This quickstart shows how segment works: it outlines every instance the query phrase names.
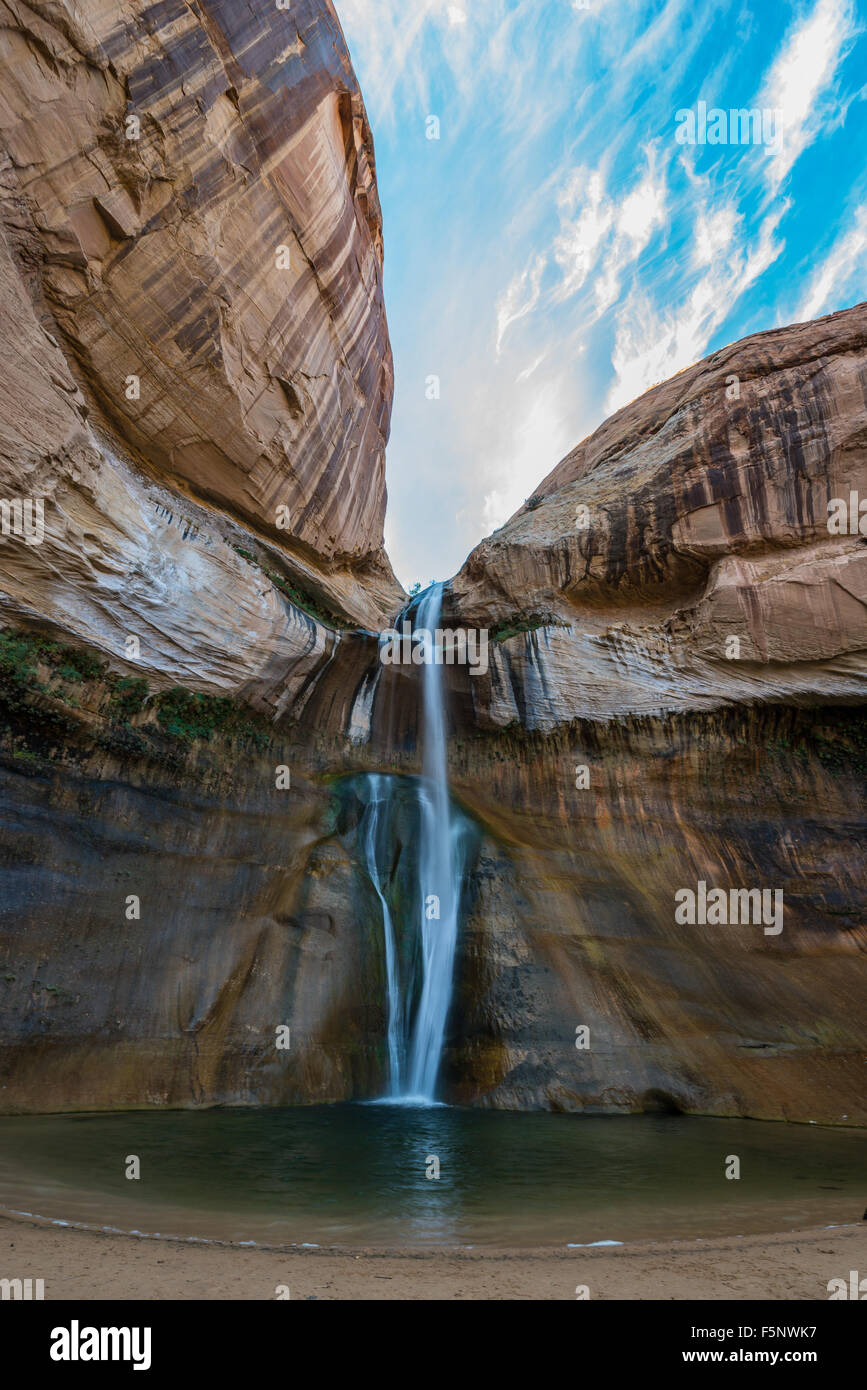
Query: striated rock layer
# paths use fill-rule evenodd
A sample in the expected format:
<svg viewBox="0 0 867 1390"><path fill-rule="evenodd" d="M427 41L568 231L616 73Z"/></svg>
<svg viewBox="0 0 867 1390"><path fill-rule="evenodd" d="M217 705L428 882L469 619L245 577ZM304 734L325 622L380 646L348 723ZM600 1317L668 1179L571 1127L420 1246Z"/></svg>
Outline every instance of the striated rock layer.
<svg viewBox="0 0 867 1390"><path fill-rule="evenodd" d="M46 619L119 660L128 655L127 637L139 638L138 666L159 684L182 680L231 694L258 686L268 701L273 670L326 658L334 641L321 628L356 622L377 626L402 598L382 549L384 460L392 393L392 364L382 297L382 236L370 130L336 15L327 0L303 0L289 9L171 0L158 6L127 0L96 5L0 4L0 290L4 311L3 368L8 389L0 430L0 496L40 498L44 506L44 544L5 546L3 602L8 616ZM297 623L268 574L276 573L301 592L320 629Z"/></svg>
<svg viewBox="0 0 867 1390"><path fill-rule="evenodd" d="M573 537L574 499L612 496L606 469L555 485L474 554L450 591L451 620L492 624L490 676L448 667L452 788L478 827L477 855L461 939L442 1076L444 1096L466 1104L593 1111L662 1109L867 1124L863 811L867 758L858 607L844 608L863 542L821 531L828 498L863 484L863 396L851 392L824 417L811 401L813 511L798 531L785 511L749 537L684 559L671 539L689 526L664 497L704 503L711 482L684 492L683 469L701 478L700 444L682 439L683 467L647 468L655 391L627 410L636 446L623 434L616 475L626 497L650 476L666 527L665 564L646 568L655 535L648 526ZM418 772L418 668L380 667L373 638L349 633L291 690L272 661L276 702L207 729L203 713L147 696L126 720L120 668L72 681L68 657L47 647L5 692L8 733L0 783L5 871L2 1092L4 1109L293 1102L373 1096L385 1089L385 970L379 907L358 846L358 811L340 776L360 770ZM771 920L677 922L675 894L699 886L781 893L781 930L765 931ZM825 377L864 368L864 310L772 335L795 372L789 339L847 344L824 360ZM709 629L705 619L724 569L741 546L753 577L772 564L780 587L763 608L750 596ZM604 574L554 586L555 563L578 547L604 557ZM418 848L398 826L390 890L399 896ZM760 449L740 474L752 487L770 466ZM728 350L729 360L748 361L763 337ZM292 1028L292 1049L276 1051L277 1026ZM782 404L768 388L763 409L779 422ZM820 624L809 602L821 590L828 598ZM742 655L728 658L719 645L739 635ZM725 476L726 459L716 446L714 479ZM129 894L139 897L140 916L127 917ZM787 463L774 457L783 496ZM656 434L676 434L667 415ZM699 437L705 416L691 407Z"/></svg>
<svg viewBox="0 0 867 1390"><path fill-rule="evenodd" d="M668 1110L822 1122L867 1124L867 929L864 912L867 859L863 844L867 727L863 712L837 706L806 710L770 705L600 723L579 720L543 736L518 731L465 738L454 772L456 792L486 832L473 908L468 923L447 1068L455 1097L474 1103L520 1108ZM765 890L773 913L678 921L678 891L700 889ZM576 1048L577 1029L587 1027L586 1047Z"/></svg>
<svg viewBox="0 0 867 1390"><path fill-rule="evenodd" d="M378 1094L383 1085L385 1017L381 936L350 851L336 833L329 786L303 770L288 738L254 726L226 739L177 738L146 725L124 731L98 716L99 684L87 681L77 687L82 707L70 710L42 697L38 709L18 710L15 728L34 734L12 754L0 752L0 798L2 873L0 1004L0 1107L5 1112L192 1105L309 1103ZM291 787L278 789L274 768L292 764ZM289 1027L288 1048L278 1048L278 1029Z"/></svg>
<svg viewBox="0 0 867 1390"><path fill-rule="evenodd" d="M486 627L530 617L533 631L497 647L489 678L471 682L476 721L500 728L519 718L527 727L547 729L572 718L713 708L721 704L778 699L810 703L863 698L867 641L867 546L864 535L829 532L829 502L857 491L867 500L867 308L863 305L817 322L755 335L706 359L622 409L560 463L521 511L473 552L452 585L452 602L461 619Z"/></svg>

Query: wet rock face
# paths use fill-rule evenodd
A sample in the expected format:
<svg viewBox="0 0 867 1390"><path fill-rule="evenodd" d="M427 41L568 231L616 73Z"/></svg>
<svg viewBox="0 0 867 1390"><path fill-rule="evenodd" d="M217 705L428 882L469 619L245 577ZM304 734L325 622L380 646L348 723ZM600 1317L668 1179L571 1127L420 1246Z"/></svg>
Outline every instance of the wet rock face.
<svg viewBox="0 0 867 1390"><path fill-rule="evenodd" d="M487 832L478 870L475 899L465 927L445 1072L453 1099L507 1108L644 1111L662 1094L671 1108L686 1112L867 1124L867 1022L862 1004L867 984L863 810L867 773L867 726L860 708L793 709L769 706L599 724L578 722L542 736L519 730L462 738L452 770L454 792ZM725 913L725 920L678 920L679 891L698 892L702 881L708 889L763 889L767 912Z"/></svg>
<svg viewBox="0 0 867 1390"><path fill-rule="evenodd" d="M0 1093L3 1112L233 1104L280 1105L378 1095L382 1089L385 1018L379 952L355 909L358 874L339 837L331 834L329 788L304 775L288 743L277 737L266 747L246 739L189 744L155 734L142 752L131 737L105 739L106 723L85 709L71 713L62 737L54 735L51 756L0 753L0 869L5 889L0 914ZM274 769L292 762L292 787L278 787Z"/></svg>
<svg viewBox="0 0 867 1390"><path fill-rule="evenodd" d="M292 6L114 0L92 6L36 1L4 7L0 35L0 376L0 500L40 508L0 537L0 719L3 905L0 918L3 1108L32 1110L141 1104L278 1103L375 1093L381 1071L382 997L359 932L348 860L327 826L328 791L319 779L343 742L369 641L351 629L381 627L404 599L381 547L392 367L382 296L382 236L370 128L330 0L293 0ZM273 748L194 732L203 711L264 719ZM179 686L191 726L166 735L154 713L120 708L140 686L149 702ZM111 666L110 686L69 666L81 657ZM285 731L309 709L309 722L293 754L284 749ZM292 1027L292 1051L277 1056L272 1033L280 1023ZM275 770L291 762L293 791L275 791ZM54 658L35 663L33 641L54 640ZM141 917L126 917L127 895L141 897Z"/></svg>

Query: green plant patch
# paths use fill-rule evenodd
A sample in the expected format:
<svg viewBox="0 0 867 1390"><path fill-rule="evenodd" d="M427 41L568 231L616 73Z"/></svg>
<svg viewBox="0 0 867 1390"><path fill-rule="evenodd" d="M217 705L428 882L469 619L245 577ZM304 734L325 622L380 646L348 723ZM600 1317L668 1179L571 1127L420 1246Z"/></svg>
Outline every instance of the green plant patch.
<svg viewBox="0 0 867 1390"><path fill-rule="evenodd" d="M521 633L532 631L545 626L564 626L551 614L517 614L513 617L494 625L489 631L489 641L498 643L503 642Z"/></svg>
<svg viewBox="0 0 867 1390"><path fill-rule="evenodd" d="M80 651L26 631L0 631L0 715L4 715L0 732L7 739L23 739L24 747L17 746L10 755L23 772L44 767L43 758L51 748L80 733L80 724L58 710L58 704L79 710L83 705L74 688L89 680L100 684L92 694L89 708L100 707L104 723L95 740L105 750L123 757L147 755L169 756L169 744L158 747L152 743L168 734L181 748L220 736L267 748L271 737L270 723L250 707L230 698L204 695L179 686L153 697L145 678L111 672L106 662L92 653ZM131 728L129 720L152 709L157 723L145 722L140 730ZM48 666L48 682L39 678ZM39 696L49 696L51 704Z"/></svg>
<svg viewBox="0 0 867 1390"><path fill-rule="evenodd" d="M113 718L127 721L143 711L149 693L149 686L146 679L138 677L123 677L117 679L108 702L108 709Z"/></svg>
<svg viewBox="0 0 867 1390"><path fill-rule="evenodd" d="M257 747L266 747L269 741L269 732L263 721L246 707L226 697L217 697L190 691L183 687L175 687L155 697L158 721L163 729L174 738L186 743L198 740L210 741L215 734L227 737L237 736L254 741Z"/></svg>

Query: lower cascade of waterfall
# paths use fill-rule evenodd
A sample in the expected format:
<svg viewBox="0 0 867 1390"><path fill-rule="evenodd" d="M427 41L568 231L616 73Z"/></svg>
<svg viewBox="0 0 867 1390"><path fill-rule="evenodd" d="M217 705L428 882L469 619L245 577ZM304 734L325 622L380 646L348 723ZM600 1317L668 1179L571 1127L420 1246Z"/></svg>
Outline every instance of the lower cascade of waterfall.
<svg viewBox="0 0 867 1390"><path fill-rule="evenodd" d="M421 778L368 773L353 779L364 809L359 830L361 855L381 909L387 998L388 1101L433 1104L452 989L462 892L471 833L469 820L451 803L448 787L442 666L431 660L422 666L423 708L423 754ZM429 632L432 640L440 619L442 584L435 584L420 597L415 617L417 630ZM395 878L395 863L404 861Z"/></svg>

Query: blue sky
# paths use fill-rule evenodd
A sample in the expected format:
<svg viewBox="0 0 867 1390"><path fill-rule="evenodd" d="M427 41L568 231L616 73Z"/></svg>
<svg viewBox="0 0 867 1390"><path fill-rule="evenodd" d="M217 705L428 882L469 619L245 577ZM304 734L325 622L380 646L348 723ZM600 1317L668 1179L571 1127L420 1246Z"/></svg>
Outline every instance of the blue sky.
<svg viewBox="0 0 867 1390"><path fill-rule="evenodd" d="M864 0L756 0L752 6L720 0L336 0L374 132L385 239L385 294L395 358L395 401L387 464L389 503L384 538L396 572L404 585L451 577L477 542L508 518L558 460L616 408L719 346L761 329L818 316L867 298L867 7ZM755 108L777 113L751 143L683 143L686 110ZM440 139L427 139L431 115L438 117Z"/></svg>

